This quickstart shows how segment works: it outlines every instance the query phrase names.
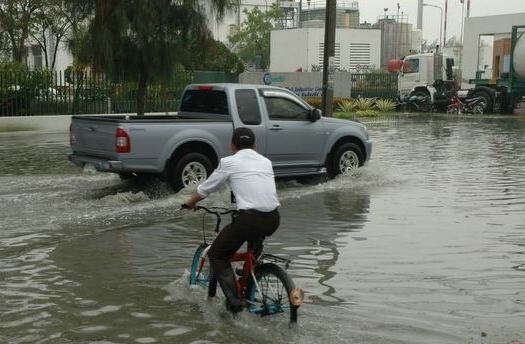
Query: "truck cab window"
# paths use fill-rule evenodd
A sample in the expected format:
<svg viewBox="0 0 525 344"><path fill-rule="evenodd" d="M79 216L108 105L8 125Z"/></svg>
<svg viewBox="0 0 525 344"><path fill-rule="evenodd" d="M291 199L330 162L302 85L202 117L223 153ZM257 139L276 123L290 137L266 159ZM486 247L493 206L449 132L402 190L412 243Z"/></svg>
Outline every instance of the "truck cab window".
<svg viewBox="0 0 525 344"><path fill-rule="evenodd" d="M265 101L268 112L269 118L273 120L293 120L308 121L308 109L304 108L298 104L284 98L270 97L265 97Z"/></svg>
<svg viewBox="0 0 525 344"><path fill-rule="evenodd" d="M213 114L228 115L228 104L225 92L223 91L207 91L205 92L197 90L188 90L184 95L181 101L180 110L184 112L211 113Z"/></svg>
<svg viewBox="0 0 525 344"><path fill-rule="evenodd" d="M256 90L246 89L235 90L235 96L237 105L237 109L239 117L244 124L249 125L257 125L261 124L261 116L257 98L255 91Z"/></svg>

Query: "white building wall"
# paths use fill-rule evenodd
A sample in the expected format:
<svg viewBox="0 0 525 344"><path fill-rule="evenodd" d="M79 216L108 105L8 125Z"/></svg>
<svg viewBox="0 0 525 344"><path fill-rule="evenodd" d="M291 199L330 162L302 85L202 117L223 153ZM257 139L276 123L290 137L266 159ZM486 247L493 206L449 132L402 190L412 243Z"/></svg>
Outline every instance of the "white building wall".
<svg viewBox="0 0 525 344"><path fill-rule="evenodd" d="M323 54L324 28L300 28L302 29L279 30L272 31L271 37L270 60L270 72L293 72L300 68L304 71L311 71L313 65L322 68ZM335 46L335 58L338 69L342 70L358 72L368 69L375 69L380 67L381 34L380 30L336 29ZM358 66L351 58L351 48L353 53L360 55ZM366 57L363 56L361 50L366 46L370 47ZM350 44L355 44L352 48ZM367 62L362 62L365 58Z"/></svg>
<svg viewBox="0 0 525 344"><path fill-rule="evenodd" d="M56 58L55 66L55 70L58 71L62 71L66 70L66 68L73 65L73 59L72 55L67 47L67 45L63 40L59 45Z"/></svg>
<svg viewBox="0 0 525 344"><path fill-rule="evenodd" d="M73 59L72 55L67 46L68 37L63 37L57 49L56 55L56 59L54 69L56 71L62 71L73 64ZM27 64L31 69L46 69L44 54L47 52L42 51L35 41L29 40L29 41L34 48L40 50L36 57L35 52L32 48L28 49ZM53 56L54 51L52 51L54 44L55 38L49 35L47 38L48 44L48 61L51 67Z"/></svg>
<svg viewBox="0 0 525 344"><path fill-rule="evenodd" d="M243 10L250 12L256 7L263 12L270 8L275 1L271 0L246 0L248 1L241 0L239 5L234 7L226 12L222 19L216 19L216 13L212 12L211 8L206 4L208 7L206 15L208 19L208 26L212 33L214 39L226 43L228 42L228 36L231 35L230 29L234 26L239 28L247 17Z"/></svg>
<svg viewBox="0 0 525 344"><path fill-rule="evenodd" d="M476 73L478 66L482 64L480 60L479 47L480 35L493 35L498 38L506 37L510 37L510 33L513 25L525 25L525 13L519 13L517 14L477 17L465 18L462 58L461 64L462 76L461 88L466 88L470 87L467 80L476 78ZM481 55L483 59L488 53L485 51ZM489 52L490 56L492 56L492 52Z"/></svg>

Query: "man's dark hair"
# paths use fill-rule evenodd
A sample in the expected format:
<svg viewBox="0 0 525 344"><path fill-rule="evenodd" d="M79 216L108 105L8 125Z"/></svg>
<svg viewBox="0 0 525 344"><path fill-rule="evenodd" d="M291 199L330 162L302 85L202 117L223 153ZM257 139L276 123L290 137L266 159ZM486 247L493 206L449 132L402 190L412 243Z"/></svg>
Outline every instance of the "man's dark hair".
<svg viewBox="0 0 525 344"><path fill-rule="evenodd" d="M248 128L244 127L239 127L234 130L232 137L232 142L238 150L249 148L253 148L255 141L255 136L252 130Z"/></svg>

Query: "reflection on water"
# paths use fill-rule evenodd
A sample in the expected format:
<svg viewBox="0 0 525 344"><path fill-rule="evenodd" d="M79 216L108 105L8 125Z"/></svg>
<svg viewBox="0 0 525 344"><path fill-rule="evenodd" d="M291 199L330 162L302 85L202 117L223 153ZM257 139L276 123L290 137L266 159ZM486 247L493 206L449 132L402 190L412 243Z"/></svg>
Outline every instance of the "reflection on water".
<svg viewBox="0 0 525 344"><path fill-rule="evenodd" d="M165 185L153 181L123 182L113 175L82 173L67 162L67 134L37 134L29 141L24 134L0 133L0 263L0 342L11 343L413 343L525 343L525 274L525 139L525 120L511 117L450 117L439 116L387 119L368 124L374 143L374 154L370 164L353 175L311 186L279 181L278 189L282 204L282 226L267 242L266 251L293 259L289 270L296 283L306 290L307 301L300 309L299 326L291 329L284 324L274 324L270 318L255 319L246 313L234 321L223 311L222 297L210 302L203 291L188 288L187 272L194 248L201 239L200 228L213 220L192 212L175 211L190 190L173 196ZM230 198L227 191L207 199L208 204L226 204Z"/></svg>

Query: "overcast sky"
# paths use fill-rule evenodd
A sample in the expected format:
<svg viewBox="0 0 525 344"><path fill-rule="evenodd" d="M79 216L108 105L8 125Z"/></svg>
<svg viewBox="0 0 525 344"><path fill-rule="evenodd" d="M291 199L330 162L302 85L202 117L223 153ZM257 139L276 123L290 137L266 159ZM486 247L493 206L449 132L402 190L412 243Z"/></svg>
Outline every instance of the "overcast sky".
<svg viewBox="0 0 525 344"><path fill-rule="evenodd" d="M383 17L385 13L384 9L389 8L386 14L396 16L398 12L397 5L399 3L399 15L403 14L408 17L408 22L412 24L415 30L417 27L417 10L418 0L358 0L360 13L360 23L366 21L370 23L375 23L378 17ZM525 0L470 0L470 17L504 14L525 13ZM434 5L442 8L443 16L443 20L445 17L445 3L448 2L446 32L445 36L447 40L456 34L458 40L461 36L462 11L466 17L467 9L467 0L463 6L459 0L425 0L424 3ZM439 30L440 26L439 21L441 14L440 9L428 6L424 6L423 11L423 38L430 42L439 39ZM342 0L345 2L349 2L353 0Z"/></svg>

